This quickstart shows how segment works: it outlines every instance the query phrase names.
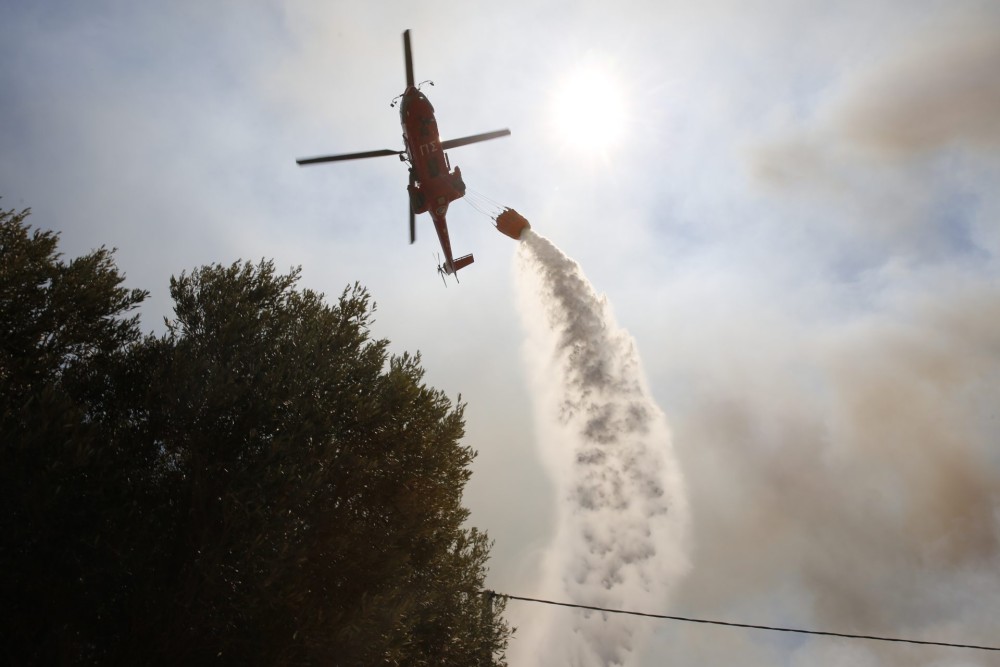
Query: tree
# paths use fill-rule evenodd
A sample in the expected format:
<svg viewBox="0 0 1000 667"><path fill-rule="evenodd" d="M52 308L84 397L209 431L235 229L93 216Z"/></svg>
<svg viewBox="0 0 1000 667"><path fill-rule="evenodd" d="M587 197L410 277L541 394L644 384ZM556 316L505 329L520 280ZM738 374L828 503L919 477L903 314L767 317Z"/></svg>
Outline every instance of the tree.
<svg viewBox="0 0 1000 667"><path fill-rule="evenodd" d="M103 248L65 264L56 251L57 237L49 232L30 232L24 222L30 211L0 211L0 508L0 590L8 615L4 648L8 664L95 659L110 617L121 603L120 575L115 563L130 523L121 515L128 512L135 470L144 464L138 447L126 458L110 441L111 415L101 408L99 397L119 367L122 351L139 340L137 318L125 316L146 297L146 292L125 289L109 250Z"/></svg>
<svg viewBox="0 0 1000 667"><path fill-rule="evenodd" d="M113 271L98 284L113 307L83 327L103 354L79 355L52 377L73 427L69 431L40 428L52 411L37 400L42 385L4 374L4 443L13 436L20 459L4 448L3 481L25 480L3 498L18 514L9 527L21 540L34 531L52 543L43 565L26 566L38 553L37 542L19 548L3 534L3 591L18 598L25 631L44 626L45 649L8 649L21 662L73 661L180 664L500 664L510 631L499 612L486 615L481 591L490 544L484 532L463 527L468 514L460 502L474 452L463 444L463 406L424 384L419 355L388 355L388 342L369 337L374 305L359 284L345 290L332 307L318 293L296 289L299 271L280 276L270 262L207 266L170 281L176 311L165 336L140 338L134 320L122 317L145 293L120 291L121 277ZM72 507L40 503L38 494L64 494L60 481L39 471L69 464L80 464ZM30 316L15 314L3 326L18 330L24 343L2 361L31 355ZM3 299L21 273L3 241ZM28 238L22 219L4 217L4 237ZM8 397L21 405L18 429L7 417ZM53 236L34 235L52 246L40 264L57 264ZM78 567L66 567L66 554L80 554ZM74 459L84 441L95 454ZM42 600L60 598L64 612ZM57 325L66 314L48 314ZM41 299L31 312L47 309Z"/></svg>

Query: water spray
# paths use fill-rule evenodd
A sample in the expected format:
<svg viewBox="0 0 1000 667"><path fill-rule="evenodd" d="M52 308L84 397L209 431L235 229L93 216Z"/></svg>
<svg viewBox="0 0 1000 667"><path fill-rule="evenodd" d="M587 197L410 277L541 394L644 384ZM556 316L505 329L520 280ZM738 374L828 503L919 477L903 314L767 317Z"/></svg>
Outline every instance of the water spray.
<svg viewBox="0 0 1000 667"><path fill-rule="evenodd" d="M553 477L557 495L556 533L543 561L541 593L592 606L662 609L672 587L687 569L687 502L666 419L650 395L632 337L618 326L605 299L598 295L578 265L549 241L526 226L521 233L517 259L520 305L528 338L525 355L532 383L540 451ZM645 631L640 623L595 612L560 612L521 631L519 641L525 662L541 665L632 665Z"/></svg>

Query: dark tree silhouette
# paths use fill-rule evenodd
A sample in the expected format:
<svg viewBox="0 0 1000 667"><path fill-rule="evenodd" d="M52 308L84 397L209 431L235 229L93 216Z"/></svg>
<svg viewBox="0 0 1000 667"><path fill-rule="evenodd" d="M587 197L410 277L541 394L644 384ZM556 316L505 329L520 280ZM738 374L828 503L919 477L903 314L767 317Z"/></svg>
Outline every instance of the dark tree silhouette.
<svg viewBox="0 0 1000 667"><path fill-rule="evenodd" d="M419 356L387 354L387 341L369 337L374 304L360 285L346 289L332 307L318 293L297 289L299 271L279 275L270 262L208 266L170 281L176 310L164 337L141 336L132 310L146 293L124 289L110 252L103 248L65 265L56 251L56 235L28 230L25 213L0 212L0 402L0 585L10 637L0 649L8 664L175 664L360 665L501 664L509 632L498 600L491 611L481 595L490 544L484 533L464 525L468 515L460 500L474 452L463 444L463 406L424 384Z"/></svg>

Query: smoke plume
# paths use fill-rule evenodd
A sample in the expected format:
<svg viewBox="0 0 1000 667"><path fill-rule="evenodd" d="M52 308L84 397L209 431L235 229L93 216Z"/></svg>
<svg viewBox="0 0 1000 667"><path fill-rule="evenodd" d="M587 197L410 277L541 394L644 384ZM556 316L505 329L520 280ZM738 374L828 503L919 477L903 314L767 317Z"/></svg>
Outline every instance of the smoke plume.
<svg viewBox="0 0 1000 667"><path fill-rule="evenodd" d="M616 324L606 301L596 293L577 265L546 239L527 229L522 236L517 258L521 307L528 336L526 356L533 379L538 440L557 489L556 535L545 556L538 594L576 604L662 612L670 587L686 570L687 503L665 416L651 398L632 338ZM551 610L546 622L521 629L518 645L526 652L519 664L599 666L632 664L646 625L633 617L559 609Z"/></svg>

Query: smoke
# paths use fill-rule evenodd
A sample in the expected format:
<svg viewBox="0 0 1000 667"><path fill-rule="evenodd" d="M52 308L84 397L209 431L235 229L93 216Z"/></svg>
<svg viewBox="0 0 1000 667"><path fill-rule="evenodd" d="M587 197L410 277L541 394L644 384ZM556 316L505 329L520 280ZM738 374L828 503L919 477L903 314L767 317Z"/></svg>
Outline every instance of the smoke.
<svg viewBox="0 0 1000 667"><path fill-rule="evenodd" d="M687 503L665 416L651 398L632 338L616 324L607 303L596 293L577 265L546 239L528 230L523 233L517 257L521 308L528 337L526 357L533 378L537 427L543 455L557 489L556 533L542 564L540 595L579 604L662 612L669 589L687 569ZM518 646L526 654L514 664L599 666L633 664L647 626L628 616L553 609L545 621L520 630Z"/></svg>
<svg viewBox="0 0 1000 667"><path fill-rule="evenodd" d="M1000 142L1000 78L996 74L1000 65L1000 34L995 23L964 17L959 20L945 21L912 41L869 71L862 73L849 85L830 111L830 122L844 137L860 146L892 156L907 157L954 143L975 150L995 149Z"/></svg>
<svg viewBox="0 0 1000 667"><path fill-rule="evenodd" d="M1000 289L939 276L940 285L881 297L877 310L840 323L811 323L768 312L759 301L745 312L721 291L710 295L725 306L726 321L695 321L699 314L674 301L667 305L675 318L694 322L688 331L674 331L665 376L696 379L685 384L685 402L671 417L691 495L694 567L673 596L671 614L930 640L992 645L1000 634L1000 460L996 406L1000 397ZM815 638L790 645L768 634L662 625L669 636L657 652L662 664L816 665L990 665L990 654Z"/></svg>
<svg viewBox="0 0 1000 667"><path fill-rule="evenodd" d="M828 93L817 97L817 108L796 126L783 127L777 135L761 141L747 153L754 180L773 194L782 194L814 207L816 200L824 201L827 209L842 214L833 220L822 218L822 224L846 231L880 252L900 252L917 257L939 256L954 248L956 237L968 232L976 236L971 242L987 241L998 248L993 219L958 230L937 226L942 210L983 206L976 191L989 191L996 179L995 157L1000 145L1000 22L995 12L960 14L941 18L900 42L889 42L876 57L843 72Z"/></svg>

